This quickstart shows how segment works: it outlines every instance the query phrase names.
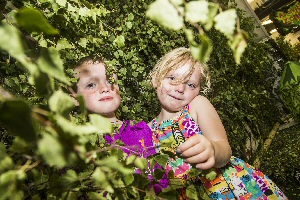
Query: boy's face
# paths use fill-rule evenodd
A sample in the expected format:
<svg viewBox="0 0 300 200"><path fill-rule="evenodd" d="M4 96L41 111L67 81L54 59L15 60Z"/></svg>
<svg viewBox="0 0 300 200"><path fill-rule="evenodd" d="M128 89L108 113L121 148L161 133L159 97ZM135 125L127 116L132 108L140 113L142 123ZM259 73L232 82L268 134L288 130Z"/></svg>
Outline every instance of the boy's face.
<svg viewBox="0 0 300 200"><path fill-rule="evenodd" d="M153 83L154 86L157 87L157 95L163 109L167 110L169 112L177 112L184 108L188 104L199 94L200 88L200 80L201 74L200 69L196 68L193 72L190 77L189 77L181 83L174 83L174 80L179 79L185 75L188 71L190 66L189 62L181 67L175 70L170 71L164 78L161 83L162 84Z"/></svg>
<svg viewBox="0 0 300 200"><path fill-rule="evenodd" d="M98 63L86 62L81 66L75 69L76 77L79 78L77 85L77 94L83 95L88 110L93 113L97 113L103 115L107 117L115 116L115 111L119 108L121 101L118 84L114 83L110 83L109 78L106 74L106 70L103 63ZM117 77L114 73L114 80L117 81Z"/></svg>

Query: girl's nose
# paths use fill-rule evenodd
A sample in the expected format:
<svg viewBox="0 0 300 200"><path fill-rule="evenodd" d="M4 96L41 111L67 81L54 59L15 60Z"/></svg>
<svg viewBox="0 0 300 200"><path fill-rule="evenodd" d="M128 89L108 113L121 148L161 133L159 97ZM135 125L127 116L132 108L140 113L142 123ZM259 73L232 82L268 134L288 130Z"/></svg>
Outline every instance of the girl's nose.
<svg viewBox="0 0 300 200"><path fill-rule="evenodd" d="M181 84L183 83L176 85L175 87L175 91L179 93L184 93L185 88L185 84Z"/></svg>

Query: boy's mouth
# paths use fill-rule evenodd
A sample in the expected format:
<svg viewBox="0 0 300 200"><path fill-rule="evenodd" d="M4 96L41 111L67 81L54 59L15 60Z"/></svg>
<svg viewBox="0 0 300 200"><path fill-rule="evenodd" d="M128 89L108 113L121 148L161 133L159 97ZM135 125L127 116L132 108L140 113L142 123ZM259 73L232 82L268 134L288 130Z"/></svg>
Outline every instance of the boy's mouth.
<svg viewBox="0 0 300 200"><path fill-rule="evenodd" d="M109 96L104 96L106 97L102 97L99 101L109 101L113 99L113 97Z"/></svg>

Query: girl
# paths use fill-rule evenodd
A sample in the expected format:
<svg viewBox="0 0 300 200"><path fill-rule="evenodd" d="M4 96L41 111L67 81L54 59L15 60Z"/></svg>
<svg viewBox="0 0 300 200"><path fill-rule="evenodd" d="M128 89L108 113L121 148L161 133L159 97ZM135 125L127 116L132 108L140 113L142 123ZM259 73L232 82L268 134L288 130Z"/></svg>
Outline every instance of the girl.
<svg viewBox="0 0 300 200"><path fill-rule="evenodd" d="M207 67L193 58L190 49L184 48L178 48L171 51L161 58L154 68L151 74L152 82L157 91L157 95L162 107L159 115L148 124L152 128L153 134L153 140L156 147L156 151L167 150L179 154L173 160L171 157L167 164L166 169L167 173L172 170L175 177L181 179L182 182L195 184L196 188L202 183L206 192L211 199L286 199L281 190L265 175L240 159L231 156L231 149L222 123L216 111L207 98L198 95L200 90L201 85L205 80L209 82L209 77ZM192 164L196 164L196 168L205 170L214 168L217 175L215 179L211 181L197 174L191 177ZM181 189L181 199L186 198L185 190Z"/></svg>

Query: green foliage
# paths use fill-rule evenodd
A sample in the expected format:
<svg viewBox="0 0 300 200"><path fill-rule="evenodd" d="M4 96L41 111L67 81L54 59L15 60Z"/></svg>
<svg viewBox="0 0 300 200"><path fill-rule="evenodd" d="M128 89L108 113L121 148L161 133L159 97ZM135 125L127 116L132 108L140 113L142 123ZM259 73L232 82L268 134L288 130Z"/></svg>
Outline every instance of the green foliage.
<svg viewBox="0 0 300 200"><path fill-rule="evenodd" d="M181 46L191 46L193 53L200 61L207 61L210 66L213 86L208 96L216 107L226 127L234 154L251 161L258 149L244 148L248 138L262 144L272 126L285 114L278 105L282 102L276 96L278 89L274 84L285 66L279 61L283 56L276 56L270 42L258 43L253 40L253 26L250 19L243 17L242 12L227 11L227 1L222 1L225 5L204 1L194 1L184 2L180 0L165 1L161 0L153 2L149 0L123 2L106 0L102 1L56 0L30 0L20 1L12 0L2 7L5 18L0 25L0 64L0 122L5 128L0 127L1 134L0 143L0 198L9 199L75 199L80 198L105 199L156 199L153 189L149 189L149 180L146 173L134 174L132 170L135 166L145 170L148 165L145 159L134 156L127 157L117 146L109 146L104 143L103 134L111 131L112 127L99 115L87 115L81 96L79 99L81 112L74 111L70 116L70 111L73 106L72 99L65 92L74 82L72 67L81 57L93 54L97 54L106 58L119 77L122 101L118 114L120 119L150 120L158 114L160 107L155 94L150 85L148 74L159 58L169 50ZM171 179L173 184L159 196L166 199L178 198L178 189L183 185L175 179ZM274 171L279 168L271 158L277 157L277 153L268 155L270 166L267 172L279 181L285 172L278 171L278 175L274 176ZM152 166L156 163L165 164L169 156L167 153L153 156L149 161ZM190 199L207 198L202 189L197 194L191 185L186 192ZM153 175L158 182L163 173L156 170ZM297 157L285 161L287 166L292 162L300 163ZM237 16L244 31L235 28ZM162 5L169 9L170 13L161 13ZM249 35L249 43L245 50L246 35ZM13 96L8 98L2 87ZM229 18L224 24L222 14ZM293 148L292 144L288 144L288 148ZM35 15L36 20L29 19ZM241 61L238 66L235 61Z"/></svg>

